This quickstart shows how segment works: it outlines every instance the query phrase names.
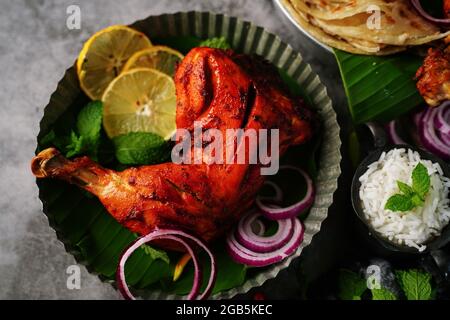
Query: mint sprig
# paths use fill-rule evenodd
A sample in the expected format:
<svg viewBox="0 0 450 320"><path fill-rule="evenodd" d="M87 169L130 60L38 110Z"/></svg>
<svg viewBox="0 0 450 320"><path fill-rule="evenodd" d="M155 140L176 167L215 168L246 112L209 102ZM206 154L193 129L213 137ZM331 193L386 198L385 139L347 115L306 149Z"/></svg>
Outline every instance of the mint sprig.
<svg viewBox="0 0 450 320"><path fill-rule="evenodd" d="M414 189L407 184L400 181L397 181L397 184L400 191L405 195L409 196L413 194L414 194Z"/></svg>
<svg viewBox="0 0 450 320"><path fill-rule="evenodd" d="M413 202L411 197L406 195L400 194L396 194L392 196L387 200L385 207L386 210L390 210L395 212L399 211L400 212L404 212L412 210L415 206Z"/></svg>
<svg viewBox="0 0 450 320"><path fill-rule="evenodd" d="M339 270L338 287L339 288L338 295L341 300L361 300L363 294L367 288L367 284L366 280L356 273L346 269Z"/></svg>
<svg viewBox="0 0 450 320"><path fill-rule="evenodd" d="M230 49L231 47L229 43L225 37L213 37L215 38L210 38L203 41L199 44L199 47L207 47L221 49Z"/></svg>
<svg viewBox="0 0 450 320"><path fill-rule="evenodd" d="M396 181L401 194L395 194L388 199L385 205L385 209L387 210L403 212L409 211L417 207L423 206L427 194L428 194L430 187L430 177L426 168L422 163L418 163L414 169L412 173L412 186L400 181Z"/></svg>
<svg viewBox="0 0 450 320"><path fill-rule="evenodd" d="M398 297L393 293L389 290L384 288L380 288L378 289L371 289L372 296L372 300L398 300Z"/></svg>
<svg viewBox="0 0 450 320"><path fill-rule="evenodd" d="M412 186L414 190L421 199L424 200L429 190L430 186L430 177L426 168L423 164L419 163L415 168L412 173L412 180L413 184Z"/></svg>
<svg viewBox="0 0 450 320"><path fill-rule="evenodd" d="M57 134L53 129L45 136L41 140L40 144L46 147L52 145L56 147L69 158L84 154L88 155L95 160L98 160L97 156L101 138L103 105L101 101L94 101L89 103L78 113L76 121L76 129L71 130L69 134Z"/></svg>
<svg viewBox="0 0 450 320"><path fill-rule="evenodd" d="M432 275L422 270L414 269L410 269L408 270L394 270L395 281L399 286L404 295L407 300L431 300L435 298L435 289L432 284ZM341 269L338 278L339 290L337 294L340 300L362 300L364 295L366 299L370 299L366 294L368 289L366 280L357 273L345 269ZM398 300L403 298L399 296L381 283L382 287L370 289L372 300Z"/></svg>
<svg viewBox="0 0 450 320"><path fill-rule="evenodd" d="M115 147L115 154L116 158L121 164L130 165L145 165L159 163L169 160L170 156L170 144L161 137L153 133L147 132L134 132L118 136L113 138L113 142Z"/></svg>
<svg viewBox="0 0 450 320"><path fill-rule="evenodd" d="M407 271L396 271L395 273L396 277L408 300L428 300L433 299L433 292L431 282L431 275L425 272L416 269L412 269Z"/></svg>

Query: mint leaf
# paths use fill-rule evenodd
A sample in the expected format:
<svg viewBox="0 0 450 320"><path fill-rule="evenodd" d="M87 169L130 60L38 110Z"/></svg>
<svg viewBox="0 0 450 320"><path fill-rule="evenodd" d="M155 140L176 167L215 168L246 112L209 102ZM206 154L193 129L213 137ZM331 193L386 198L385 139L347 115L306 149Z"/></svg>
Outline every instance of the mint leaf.
<svg viewBox="0 0 450 320"><path fill-rule="evenodd" d="M412 269L407 271L396 271L395 273L398 281L408 300L431 300L433 295L432 292L431 279L431 275L416 269Z"/></svg>
<svg viewBox="0 0 450 320"><path fill-rule="evenodd" d="M405 183L400 181L397 181L397 185L401 192L406 196L408 196L414 194L414 192L413 188L412 188Z"/></svg>
<svg viewBox="0 0 450 320"><path fill-rule="evenodd" d="M76 125L79 135L83 137L84 147L85 151L90 154L96 154L97 150L100 140L100 134L102 126L102 117L103 107L102 102L98 101L94 101L86 105L79 113L77 117L77 121Z"/></svg>
<svg viewBox="0 0 450 320"><path fill-rule="evenodd" d="M405 195L395 194L388 199L385 206L385 210L398 211L404 212L412 210L414 208L414 204L412 201L411 197Z"/></svg>
<svg viewBox="0 0 450 320"><path fill-rule="evenodd" d="M47 134L40 140L40 144L42 148L46 148L52 146L56 147L58 149L63 153L66 154L70 151L77 148L77 141L76 143L77 138L76 134L72 131L70 135L57 135L54 130L52 130Z"/></svg>
<svg viewBox="0 0 450 320"><path fill-rule="evenodd" d="M414 207L419 207L423 206L424 202L424 200L418 195L414 193L411 198L411 202L412 201Z"/></svg>
<svg viewBox="0 0 450 320"><path fill-rule="evenodd" d="M81 153L82 153L83 145L83 137L81 136L77 136L75 132L72 131L70 137L70 142L66 147L66 157L70 158Z"/></svg>
<svg viewBox="0 0 450 320"><path fill-rule="evenodd" d="M341 269L339 273L338 286L339 287L338 296L341 300L361 300L361 297L367 288L367 284L365 279L354 272L345 269Z"/></svg>
<svg viewBox="0 0 450 320"><path fill-rule="evenodd" d="M413 182L412 187L417 194L424 200L429 190L430 186L430 177L426 168L423 164L419 163L418 163L416 167L414 169L412 173L412 180Z"/></svg>
<svg viewBox="0 0 450 320"><path fill-rule="evenodd" d="M413 194L414 194L414 190L408 185L407 184L400 181L397 181L397 184L399 189L404 195L409 196Z"/></svg>
<svg viewBox="0 0 450 320"><path fill-rule="evenodd" d="M101 139L102 119L103 107L102 102L98 101L94 101L87 104L79 113L77 117L76 127L79 134L82 139L82 143L81 148L77 154L87 154L93 159L97 161L98 159L99 148Z"/></svg>
<svg viewBox="0 0 450 320"><path fill-rule="evenodd" d="M372 296L372 300L398 300L398 299L395 294L388 290L383 288L379 288L381 289L371 289Z"/></svg>
<svg viewBox="0 0 450 320"><path fill-rule="evenodd" d="M219 37L221 38L215 37L213 38L212 38L205 40L199 44L199 47L207 47L221 49L230 49L231 47L225 37Z"/></svg>
<svg viewBox="0 0 450 320"><path fill-rule="evenodd" d="M71 130L70 135L66 134L57 135L54 130L51 131L41 139L40 144L45 147L53 145L57 148L69 158L77 155L86 154L95 160L97 160L98 151L101 139L102 118L103 107L101 101L95 101L89 103L81 110L77 116L76 126L77 132Z"/></svg>
<svg viewBox="0 0 450 320"><path fill-rule="evenodd" d="M412 187L401 181L397 181L398 187L402 194L395 194L389 198L385 205L385 210L398 211L403 211L401 212L409 211L416 207L423 206L426 195L428 193L430 186L430 177L426 168L423 164L419 163L414 169L412 173L412 179L413 183Z"/></svg>
<svg viewBox="0 0 450 320"><path fill-rule="evenodd" d="M170 156L170 144L156 134L144 132L136 132L118 136L112 139L115 146L115 156L120 163L128 165L138 165L160 163L168 160Z"/></svg>
<svg viewBox="0 0 450 320"><path fill-rule="evenodd" d="M168 264L170 264L170 260L169 257L165 251L159 250L156 249L148 245L145 244L140 247L144 250L145 254L149 255L153 260L155 260L159 259L167 263Z"/></svg>

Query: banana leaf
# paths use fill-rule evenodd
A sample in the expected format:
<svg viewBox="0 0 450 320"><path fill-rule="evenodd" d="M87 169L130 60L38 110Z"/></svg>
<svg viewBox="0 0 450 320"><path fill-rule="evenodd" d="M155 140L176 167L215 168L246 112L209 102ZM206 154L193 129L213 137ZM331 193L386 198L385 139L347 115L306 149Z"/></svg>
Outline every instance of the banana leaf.
<svg viewBox="0 0 450 320"><path fill-rule="evenodd" d="M338 50L334 50L335 55L339 66L348 101L349 109L355 124L360 124L366 122L375 120L384 121L389 121L405 113L424 102L416 88L414 77L417 70L423 62L423 58L410 52L402 53L384 57L357 55L348 53Z"/></svg>

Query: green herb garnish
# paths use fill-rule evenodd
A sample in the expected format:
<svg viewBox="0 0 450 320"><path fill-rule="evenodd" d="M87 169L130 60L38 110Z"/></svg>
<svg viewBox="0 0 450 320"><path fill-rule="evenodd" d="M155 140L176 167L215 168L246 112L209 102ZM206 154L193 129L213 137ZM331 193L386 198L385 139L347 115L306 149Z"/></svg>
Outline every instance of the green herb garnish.
<svg viewBox="0 0 450 320"><path fill-rule="evenodd" d="M408 270L394 270L396 283L399 285L407 300L430 300L434 298L435 292L432 286L432 279L431 274L415 269ZM363 277L356 273L346 269L341 269L338 277L339 287L338 297L342 300L361 300L368 289L367 286L366 281ZM397 300L401 298L386 287L379 287L379 288L370 289L372 300Z"/></svg>
<svg viewBox="0 0 450 320"><path fill-rule="evenodd" d="M73 131L71 131L69 143L65 146L66 155L68 158L81 154L85 148L85 146L83 136L79 136Z"/></svg>
<svg viewBox="0 0 450 320"><path fill-rule="evenodd" d="M156 134L144 132L135 132L118 136L112 139L115 146L115 156L120 163L128 165L138 165L151 164L163 162L168 160L170 156L170 146L168 142Z"/></svg>
<svg viewBox="0 0 450 320"><path fill-rule="evenodd" d="M102 102L98 101L94 101L86 105L79 113L77 117L76 127L79 135L82 137L84 149L91 151L97 150L98 146L100 142L100 136L102 125L102 119L103 107Z"/></svg>
<svg viewBox="0 0 450 320"><path fill-rule="evenodd" d="M372 296L372 300L398 300L397 296L389 290L388 290L384 288L380 288L378 289L371 289Z"/></svg>
<svg viewBox="0 0 450 320"><path fill-rule="evenodd" d="M367 284L365 279L356 273L345 269L341 269L339 275L338 285L339 289L338 295L341 300L361 300L363 294L367 288Z"/></svg>
<svg viewBox="0 0 450 320"><path fill-rule="evenodd" d="M170 259L168 255L165 251L156 249L148 245L145 244L141 246L141 247L147 255L148 255L154 260L160 259L168 264L170 264Z"/></svg>
<svg viewBox="0 0 450 320"><path fill-rule="evenodd" d="M423 164L419 163L415 168L412 173L413 188L415 192L419 195L422 200L425 200L425 198L429 190L430 186L430 177L426 168Z"/></svg>
<svg viewBox="0 0 450 320"><path fill-rule="evenodd" d="M100 144L102 125L102 118L103 106L101 101L94 101L87 104L79 113L76 120L76 130L71 130L70 134L62 135L57 135L53 130L41 139L41 146L54 145L69 158L75 156L83 154L89 155L92 159L97 160L98 152L98 148Z"/></svg>
<svg viewBox="0 0 450 320"><path fill-rule="evenodd" d="M221 49L231 49L231 47L226 38L224 37L215 37L213 38L207 39L201 42L198 46L201 47L207 47Z"/></svg>
<svg viewBox="0 0 450 320"><path fill-rule="evenodd" d="M390 197L386 203L385 208L387 210L404 212L409 211L417 207L423 206L425 199L430 187L430 177L426 168L423 164L420 163L419 162L412 172L412 186L400 181L396 181L401 194L396 194Z"/></svg>
<svg viewBox="0 0 450 320"><path fill-rule="evenodd" d="M431 282L431 274L427 273L414 269L406 271L396 271L395 273L398 281L408 300L429 300L433 298L433 292Z"/></svg>

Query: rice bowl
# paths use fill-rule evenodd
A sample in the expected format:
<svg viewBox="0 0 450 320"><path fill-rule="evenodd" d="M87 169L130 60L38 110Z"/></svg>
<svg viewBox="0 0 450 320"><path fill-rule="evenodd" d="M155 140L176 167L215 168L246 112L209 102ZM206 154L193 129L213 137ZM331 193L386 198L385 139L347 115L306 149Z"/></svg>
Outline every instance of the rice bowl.
<svg viewBox="0 0 450 320"><path fill-rule="evenodd" d="M444 174L440 165L429 160L421 159L418 152L404 148L399 148L382 153L379 159L368 166L366 172L358 179L361 184L359 191L359 198L361 202L361 207L365 218L374 231L393 244L402 245L414 248L421 252L427 248L426 243L440 235L442 230L450 221L449 193L450 181ZM418 162L425 166L430 177L430 189L424 200L423 205L404 212L391 211L385 208L386 203L392 195L399 193L398 180L410 185L412 181L411 175Z"/></svg>

